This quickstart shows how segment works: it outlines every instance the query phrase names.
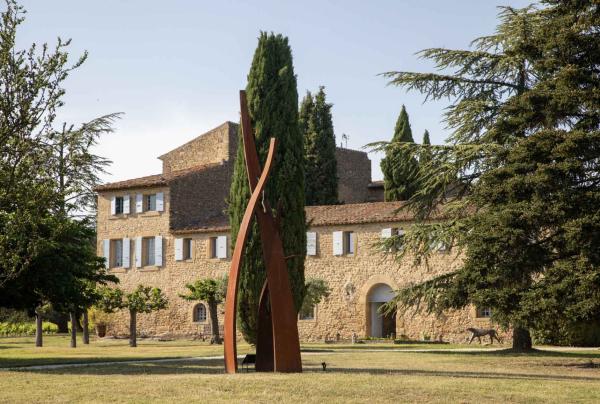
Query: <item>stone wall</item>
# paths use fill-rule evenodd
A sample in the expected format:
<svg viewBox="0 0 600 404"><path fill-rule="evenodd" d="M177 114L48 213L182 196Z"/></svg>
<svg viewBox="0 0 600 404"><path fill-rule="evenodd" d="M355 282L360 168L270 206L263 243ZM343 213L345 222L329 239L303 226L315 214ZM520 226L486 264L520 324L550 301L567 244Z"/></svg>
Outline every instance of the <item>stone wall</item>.
<svg viewBox="0 0 600 404"><path fill-rule="evenodd" d="M218 163L229 160L234 160L237 146L237 129L238 125L232 122L226 122L221 125L181 146L159 157L163 162L163 173L190 168L196 166Z"/></svg>
<svg viewBox="0 0 600 404"><path fill-rule="evenodd" d="M371 162L365 152L341 148L336 148L337 171L338 179L338 198L341 203L355 203L366 202L368 199L368 186L371 181Z"/></svg>
<svg viewBox="0 0 600 404"><path fill-rule="evenodd" d="M323 226L310 229L317 232L318 255L306 257L306 277L324 279L332 290L330 296L317 306L315 320L300 320L298 324L301 341L318 341L335 339L338 334L341 339L350 340L354 332L360 337L369 336L369 316L368 295L373 286L384 283L395 289L453 269L460 262L447 253L439 253L431 261L429 267L413 268L409 258L400 264L373 250L373 245L380 237L382 227L405 227L408 223ZM157 335L167 333L173 335L192 335L204 328L206 323L193 323L192 313L195 303L186 301L179 297L179 293L186 293L185 284L206 277L221 277L229 271L230 259L209 259L210 238L227 233L196 232L188 235L174 235L170 233L167 214L170 204L167 189L159 189L165 193L165 212L159 214L155 212L119 218L110 217L110 192L99 196L98 231L98 252L102 253L101 239L112 238L163 235L164 239L163 251L164 263L162 267L134 268L135 254L133 243L131 255L132 265L130 269L115 269L111 271L119 277L121 288L128 291L140 284L159 287L166 293L170 303L168 308L159 312L139 315L138 329L140 334ZM447 313L439 317L417 313L397 314L396 335L416 339L428 338L452 342L464 342L468 336L465 328L489 326L489 320L476 318L475 310L471 308ZM356 239L356 253L352 256L333 256L332 245L332 231L355 231ZM175 261L174 256L175 237L189 237L193 239L192 258L186 261ZM108 332L127 335L128 315L125 311L114 315L114 320ZM219 314L221 325L223 320L221 307Z"/></svg>
<svg viewBox="0 0 600 404"><path fill-rule="evenodd" d="M233 168L233 164L230 160L219 165L210 167L200 171L193 172L177 178L170 182L171 196L171 207L170 212L171 218L170 229L183 229L193 227L198 227L202 224L220 224L227 225L227 219L224 213L229 192Z"/></svg>

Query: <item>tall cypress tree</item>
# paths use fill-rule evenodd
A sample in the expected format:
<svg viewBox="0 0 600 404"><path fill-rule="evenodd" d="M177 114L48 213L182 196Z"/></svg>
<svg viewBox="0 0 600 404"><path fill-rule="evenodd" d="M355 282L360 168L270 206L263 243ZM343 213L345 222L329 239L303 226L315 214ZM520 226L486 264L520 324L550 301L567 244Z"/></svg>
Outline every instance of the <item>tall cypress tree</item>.
<svg viewBox="0 0 600 404"><path fill-rule="evenodd" d="M265 192L265 197L270 203L276 215L280 215L280 229L290 282L296 310L300 309L304 294L304 260L306 252L303 142L298 123L298 99L296 78L294 74L291 49L287 38L279 34L269 34L262 32L260 36L248 77L247 94L249 113L255 133L256 145L261 165L265 161L271 136L277 138L278 142L273 168ZM238 313L244 338L250 343L255 343L256 339L258 306L260 294L266 275L258 227L255 220L248 238L241 268ZM234 245L240 224L250 196L243 151L243 144L240 136L230 192L229 213Z"/></svg>
<svg viewBox="0 0 600 404"><path fill-rule="evenodd" d="M423 137L422 145L425 146L420 152L419 161L422 165L426 164L430 161L431 161L432 156L431 149L426 146L431 146L430 136L428 130L425 130Z"/></svg>
<svg viewBox="0 0 600 404"><path fill-rule="evenodd" d="M416 183L418 164L416 159L406 150L395 146L399 146L404 143L414 143L408 115L404 104L397 120L391 144L381 162L381 166L384 176L384 197L385 201L391 201L406 200L410 198L417 188Z"/></svg>
<svg viewBox="0 0 600 404"><path fill-rule="evenodd" d="M314 98L309 91L301 103L300 116L300 129L304 138L305 176L305 196L307 205L329 205L338 203L338 190L337 163L335 155L336 146L331 111L332 104L326 102L326 95L322 85Z"/></svg>

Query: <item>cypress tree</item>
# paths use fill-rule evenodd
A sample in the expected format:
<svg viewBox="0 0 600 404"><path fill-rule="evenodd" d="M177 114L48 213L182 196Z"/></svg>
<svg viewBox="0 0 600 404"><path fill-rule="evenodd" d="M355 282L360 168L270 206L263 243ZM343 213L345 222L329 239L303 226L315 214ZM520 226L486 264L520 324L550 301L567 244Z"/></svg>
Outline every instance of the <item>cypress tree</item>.
<svg viewBox="0 0 600 404"><path fill-rule="evenodd" d="M398 147L405 143L414 143L408 115L405 106L403 105L395 127L394 134L390 146L386 151L386 155L381 162L381 166L384 176L384 197L385 201L391 201L406 200L410 198L417 188L416 183L418 164L416 159L405 149Z"/></svg>
<svg viewBox="0 0 600 404"><path fill-rule="evenodd" d="M338 203L338 190L337 163L335 154L336 146L331 111L332 104L326 102L326 95L322 85L314 97L308 91L301 105L300 114L300 129L304 139L305 177L305 189L306 205L329 205Z"/></svg>
<svg viewBox="0 0 600 404"><path fill-rule="evenodd" d="M303 142L298 123L298 99L296 78L294 74L291 49L287 38L279 34L268 34L263 31L260 35L248 77L247 94L249 113L255 133L257 151L262 165L266 158L270 137L276 137L278 142L274 165L265 192L265 196L280 221L280 229L287 265L296 310L300 309L304 294L304 260L306 252ZM240 275L240 286L238 312L242 333L248 343L255 343L256 339L258 306L260 294L266 275L258 227L255 220L247 242ZM250 194L243 152L243 144L240 136L230 191L229 214L234 245Z"/></svg>
<svg viewBox="0 0 600 404"><path fill-rule="evenodd" d="M428 130L425 130L423 137L422 145L425 146L421 151L420 153L419 162L423 165L424 165L430 162L432 157L431 149L427 146L431 146L430 137Z"/></svg>

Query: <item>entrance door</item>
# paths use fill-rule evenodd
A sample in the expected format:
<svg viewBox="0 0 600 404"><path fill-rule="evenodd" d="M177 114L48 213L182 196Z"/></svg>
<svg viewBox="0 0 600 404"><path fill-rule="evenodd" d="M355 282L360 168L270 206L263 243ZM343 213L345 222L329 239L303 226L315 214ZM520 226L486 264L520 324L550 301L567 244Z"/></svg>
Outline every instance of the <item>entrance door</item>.
<svg viewBox="0 0 600 404"><path fill-rule="evenodd" d="M389 337L395 335L396 329L396 313L384 314L379 313L382 306L393 298L393 291L391 287L386 284L377 284L368 292L368 313L367 313L370 326L369 328L370 336L378 338Z"/></svg>

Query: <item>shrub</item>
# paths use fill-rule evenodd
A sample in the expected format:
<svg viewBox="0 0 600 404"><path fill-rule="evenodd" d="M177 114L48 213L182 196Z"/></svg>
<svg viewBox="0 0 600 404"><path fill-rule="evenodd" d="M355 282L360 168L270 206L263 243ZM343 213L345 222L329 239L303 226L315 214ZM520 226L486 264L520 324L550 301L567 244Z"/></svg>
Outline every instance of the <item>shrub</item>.
<svg viewBox="0 0 600 404"><path fill-rule="evenodd" d="M31 322L12 323L10 322L0 322L0 336L26 336L35 335L36 329L35 323ZM43 322L42 329L44 334L54 334L58 332L58 328L55 324L47 322Z"/></svg>

